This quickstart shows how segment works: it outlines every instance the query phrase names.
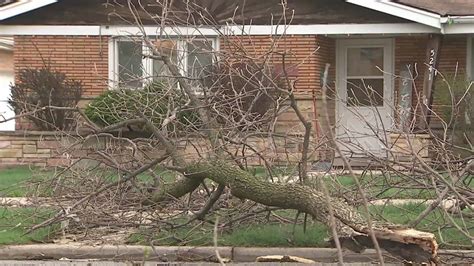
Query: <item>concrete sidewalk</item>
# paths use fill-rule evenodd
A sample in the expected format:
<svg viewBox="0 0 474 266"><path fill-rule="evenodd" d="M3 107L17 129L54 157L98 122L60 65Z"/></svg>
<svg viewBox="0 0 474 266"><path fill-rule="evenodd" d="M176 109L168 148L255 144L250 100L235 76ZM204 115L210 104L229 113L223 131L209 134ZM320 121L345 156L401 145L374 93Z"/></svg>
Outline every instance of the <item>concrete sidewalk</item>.
<svg viewBox="0 0 474 266"><path fill-rule="evenodd" d="M176 262L178 261L191 262L217 262L216 255L214 247L156 246L158 247L127 245L117 245L89 246L74 244L63 245L53 244L43 244L39 245L24 245L6 246L0 247L0 260L56 260L59 264L59 260L85 260L140 261ZM254 262L257 257L267 255L288 255L300 257L324 263L335 263L337 260L337 250L329 248L283 248L229 247L217 247L221 257L229 259L233 262ZM463 263L474 263L474 251L451 251L441 250L440 254L445 262L452 262L461 261L461 257ZM348 251L344 251L344 258L347 262L354 263L368 263L377 261L375 250L367 250L359 254ZM387 263L400 261L393 260L389 254L386 255ZM30 264L33 265L43 265L41 264Z"/></svg>
<svg viewBox="0 0 474 266"><path fill-rule="evenodd" d="M180 265L195 266L214 266L221 265L217 263L201 262L203 263L187 262L128 262L106 261L0 261L0 265L23 266L94 266L176 266ZM295 263L286 263L264 262L254 263L256 262L244 262L242 263L226 263L226 265L241 266L249 266L254 265L263 266L282 265L280 266L289 265L294 266L305 265L305 266L309 264ZM344 265L357 266L374 266L374 263L344 263ZM310 265L325 266L337 266L337 263L314 263ZM398 264L384 264L390 266L400 265Z"/></svg>
<svg viewBox="0 0 474 266"><path fill-rule="evenodd" d="M203 262L217 262L215 248L209 247L161 246L154 247L146 246L118 245L90 246L67 244L69 245L45 244L46 245L20 245L0 247L0 258L4 260L48 260L71 259L77 260L86 259L116 260L149 261L159 261L164 262L183 261L190 262L194 261ZM257 248L235 247L218 247L217 249L221 257L230 259L234 262L254 262L257 257L267 255L291 255L314 260L320 262L334 262L337 258L337 250L328 248ZM372 250L368 250L360 254L349 252L345 252L345 257L348 261L355 262L370 262L376 260L376 253Z"/></svg>

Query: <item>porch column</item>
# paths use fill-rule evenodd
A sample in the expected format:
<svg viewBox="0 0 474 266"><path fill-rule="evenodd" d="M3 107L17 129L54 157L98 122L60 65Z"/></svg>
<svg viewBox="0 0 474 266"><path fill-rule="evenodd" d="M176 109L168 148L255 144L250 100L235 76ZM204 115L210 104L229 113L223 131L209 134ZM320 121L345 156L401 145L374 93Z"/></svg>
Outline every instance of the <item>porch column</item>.
<svg viewBox="0 0 474 266"><path fill-rule="evenodd" d="M442 41L442 35L438 34L431 34L428 41L426 51L426 58L425 63L427 66L424 75L423 89L423 93L421 98L422 102L421 109L421 116L418 122L419 128L423 130L428 128L430 123L430 119L431 111L432 107L435 81L437 74L437 69L439 61L439 53Z"/></svg>

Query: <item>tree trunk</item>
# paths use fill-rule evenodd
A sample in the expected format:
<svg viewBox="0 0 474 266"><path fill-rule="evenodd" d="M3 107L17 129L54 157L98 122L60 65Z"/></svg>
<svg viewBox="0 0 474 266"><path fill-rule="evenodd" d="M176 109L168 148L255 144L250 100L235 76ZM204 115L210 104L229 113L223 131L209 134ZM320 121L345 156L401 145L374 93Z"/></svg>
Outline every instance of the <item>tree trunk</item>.
<svg viewBox="0 0 474 266"><path fill-rule="evenodd" d="M313 188L298 184L290 184L272 183L262 180L239 168L220 161L202 162L187 166L184 173L187 178L167 186L163 191L167 191L171 197L179 197L195 189L204 178L208 178L219 184L229 187L234 196L244 199L248 199L264 205L297 210L311 215L321 222L329 224L328 207L325 195L321 192ZM437 244L434 234L419 231L391 224L375 222L372 229L381 247L393 254L413 262L436 261L437 257ZM369 234L370 230L367 225L366 219L354 208L339 198L331 198L331 206L338 225L338 230L341 242L344 247L357 251L373 247ZM162 191L152 197L156 202L165 199Z"/></svg>

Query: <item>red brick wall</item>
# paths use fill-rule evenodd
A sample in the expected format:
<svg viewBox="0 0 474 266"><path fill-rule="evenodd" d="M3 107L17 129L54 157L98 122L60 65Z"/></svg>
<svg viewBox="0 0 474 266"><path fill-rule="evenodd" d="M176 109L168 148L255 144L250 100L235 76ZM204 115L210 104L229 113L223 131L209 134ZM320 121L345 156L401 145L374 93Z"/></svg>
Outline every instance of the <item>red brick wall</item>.
<svg viewBox="0 0 474 266"><path fill-rule="evenodd" d="M89 97L98 95L107 88L108 70L108 37L90 36L14 36L14 62L16 75L21 69L28 68L41 68L43 65L43 58L46 62L50 62L53 69L64 73L70 78L82 81L84 89L84 97Z"/></svg>
<svg viewBox="0 0 474 266"><path fill-rule="evenodd" d="M408 63L416 66L416 70L414 75L416 88L413 94L413 104L415 105L419 100L415 96L422 93L423 87L424 73L427 67L426 64L426 48L428 40L428 36L424 35L425 36L413 36L395 37L395 74L399 75L402 68ZM464 76L466 67L467 39L465 36L457 36L453 37L449 36L444 38L439 55L439 61L438 70L444 75L451 75L457 72L457 73ZM400 87L399 79L396 79L395 86L395 92L397 92ZM436 102L434 107L436 112Z"/></svg>
<svg viewBox="0 0 474 266"><path fill-rule="evenodd" d="M243 56L259 60L271 60L272 65L282 68L282 57L278 54L286 53L286 59L285 63L288 74L292 80L296 81L295 86L299 109L308 120L313 122L313 130L318 127L319 135L314 134L314 139L312 145L318 146L318 140L325 136L329 128L326 124L323 114L321 99L321 86L320 77L327 63L331 64L330 71L330 85L333 85L335 78L335 39L317 35L290 35L285 37L273 36L257 36L233 37L228 40L221 41L221 50L223 53L228 52L230 56L234 56L238 57ZM287 134L301 134L304 130L302 124L292 110L290 109L279 116L275 129L277 132ZM319 147L317 152L312 155L315 157L326 157L330 154ZM334 121L334 104L331 100L330 105L330 120ZM315 92L316 100L313 102L313 92ZM301 143L294 143L297 147L301 147ZM321 125L321 130L319 127L319 121Z"/></svg>
<svg viewBox="0 0 474 266"><path fill-rule="evenodd" d="M106 89L108 76L108 37L90 36L15 36L14 61L16 74L21 69L29 67L39 68L43 65L42 57L51 62L53 68L65 73L71 78L82 80L85 90L84 97L90 97L97 96ZM320 82L320 76L326 63L330 63L330 86L335 79L335 40L324 36L308 35L292 35L281 38L266 36L231 37L229 42L221 40L221 50L238 56L243 55L260 60L268 59L268 53L270 49L287 54L287 67L294 68L289 70L296 80L295 87L301 98L311 100L312 92L316 91L319 99L321 89ZM404 36L395 38L395 75L399 74L401 69L405 63L417 64L417 75L415 80L417 91L422 89L425 56L428 37L424 35L417 36ZM443 73L453 73L457 66L459 72L464 73L466 62L466 37L445 37L440 54L439 70ZM307 109L307 115L314 119L314 110ZM399 88L399 79L395 80L395 93ZM277 63L282 61L277 58L269 58ZM316 105L319 109L319 100Z"/></svg>
<svg viewBox="0 0 474 266"><path fill-rule="evenodd" d="M14 55L15 77L22 69L29 68L41 68L46 63L51 64L52 68L65 74L72 79L82 81L84 92L82 97L87 98L96 96L100 94L107 88L108 72L108 37L90 36L14 36ZM18 119L16 122L16 129L33 129L33 125L24 119Z"/></svg>
<svg viewBox="0 0 474 266"><path fill-rule="evenodd" d="M296 80L295 88L299 94L312 95L313 90L320 91L320 74L324 69L325 63L331 63L334 70L334 54L335 44L334 40L323 36L311 35L289 35L281 38L277 36L256 36L234 37L221 41L221 49L224 53L227 52L232 56L245 56L259 60L270 59L274 65L282 65L282 58L276 53L286 53L286 58L285 64L289 75ZM270 58L269 54L272 54L272 58Z"/></svg>

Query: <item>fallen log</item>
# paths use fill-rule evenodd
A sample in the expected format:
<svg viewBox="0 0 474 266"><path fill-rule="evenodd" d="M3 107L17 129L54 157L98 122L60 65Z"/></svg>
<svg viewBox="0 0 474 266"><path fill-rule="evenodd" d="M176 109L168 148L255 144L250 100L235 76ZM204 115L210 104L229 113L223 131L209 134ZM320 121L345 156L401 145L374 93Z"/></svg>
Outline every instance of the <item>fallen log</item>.
<svg viewBox="0 0 474 266"><path fill-rule="evenodd" d="M178 198L185 194L187 188L190 193L195 187L198 179L200 183L204 178L208 178L219 184L229 187L233 195L239 198L251 200L264 205L297 210L311 215L320 221L329 225L329 210L324 193L314 188L298 184L271 183L255 177L249 173L237 167L220 161L194 163L184 168L182 173L187 177L163 188L152 197L155 202L163 200L165 196L164 191L173 192L167 196ZM417 262L437 261L437 254L438 246L434 234L420 231L384 222L374 222L373 227L369 229L366 219L353 207L340 198L331 198L331 206L337 222L337 228L341 242L345 248L360 252L366 248L372 248L373 244L369 236L371 229L379 243L380 247L397 256L408 261ZM181 186L180 190L174 186Z"/></svg>

